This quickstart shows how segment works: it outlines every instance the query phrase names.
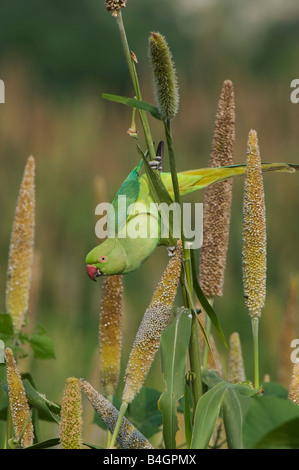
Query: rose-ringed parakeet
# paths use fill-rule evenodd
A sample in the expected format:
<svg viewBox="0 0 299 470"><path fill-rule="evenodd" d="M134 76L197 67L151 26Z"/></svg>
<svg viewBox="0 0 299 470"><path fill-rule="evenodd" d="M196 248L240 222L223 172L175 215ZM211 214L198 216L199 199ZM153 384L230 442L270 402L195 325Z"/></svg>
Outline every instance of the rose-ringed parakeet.
<svg viewBox="0 0 299 470"><path fill-rule="evenodd" d="M115 222L115 230L112 236L108 236L104 241L89 252L86 258L87 272L89 277L93 280L100 276L123 274L129 273L137 269L153 252L158 245L164 242L161 238L161 214L156 209L155 198L146 172L141 175L142 160L128 176L122 185L112 203L111 208L112 212L108 211L107 222L113 214L113 227ZM223 167L214 167L178 172L178 180L181 196L203 188L207 186L245 173L246 169L246 164L240 164ZM299 165L280 163L262 163L262 171L288 172L292 173L299 168ZM173 201L174 196L171 173L163 172L160 167L160 177ZM136 227L140 228L144 227L144 233L140 236L136 236ZM125 201L123 205L119 203L119 196L124 197Z"/></svg>

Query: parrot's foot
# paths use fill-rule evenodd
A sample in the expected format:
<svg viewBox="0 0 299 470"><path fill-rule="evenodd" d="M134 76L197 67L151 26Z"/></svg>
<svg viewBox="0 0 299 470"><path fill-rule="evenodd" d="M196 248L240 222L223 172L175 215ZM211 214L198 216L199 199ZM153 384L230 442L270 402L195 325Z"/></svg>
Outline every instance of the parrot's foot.
<svg viewBox="0 0 299 470"><path fill-rule="evenodd" d="M167 248L168 256L170 257L174 256L176 248L176 244L175 246L168 246Z"/></svg>
<svg viewBox="0 0 299 470"><path fill-rule="evenodd" d="M161 157L156 157L156 159L149 162L149 164L153 170L159 170L159 172L162 172L163 170L163 165L161 159Z"/></svg>
<svg viewBox="0 0 299 470"><path fill-rule="evenodd" d="M164 171L163 170L163 166L164 148L164 142L162 141L158 144L156 155L156 159L149 162L149 164L153 170L157 170L160 172Z"/></svg>

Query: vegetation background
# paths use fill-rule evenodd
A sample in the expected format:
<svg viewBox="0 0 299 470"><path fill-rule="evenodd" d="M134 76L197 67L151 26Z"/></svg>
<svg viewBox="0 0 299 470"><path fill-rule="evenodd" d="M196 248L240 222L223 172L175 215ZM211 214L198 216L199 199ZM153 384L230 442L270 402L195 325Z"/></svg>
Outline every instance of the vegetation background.
<svg viewBox="0 0 299 470"><path fill-rule="evenodd" d="M56 359L44 361L33 359L31 352L19 367L32 373L38 390L46 394L51 400L60 402L66 378L70 376L83 377L97 385L98 323L102 281L92 284L85 272L85 255L97 242L94 231L96 219L94 211L100 199L111 200L124 179L139 159L134 143L126 133L130 125L131 109L105 101L100 96L104 92L130 96L132 91L115 21L106 11L103 0L0 0L0 77L5 83L5 104L0 104L0 309L5 312L5 289L9 239L19 187L27 158L32 154L36 160L36 275L32 294L28 327L30 331L41 324L55 343ZM236 124L235 163L245 162L247 137L250 128L258 132L262 160L299 163L299 106L290 101L290 83L299 74L299 5L297 1L186 0L129 0L123 15L130 45L138 59L138 72L144 100L153 102L147 43L149 32L158 31L166 36L176 64L180 86L180 111L173 124L178 170L203 167L208 165L216 109L223 81L228 78L234 82L236 105ZM267 299L260 325L261 373L276 379L282 316L286 306L290 277L299 272L299 182L298 175L269 175L264 178L267 211L268 255ZM215 308L227 338L234 330L240 332L248 380L253 378L251 323L243 302L241 250L243 179L234 181L230 240L223 298L215 301ZM140 270L125 277L125 298L123 360L124 368L138 326L167 261L166 248L158 248ZM147 380L147 385L164 390L158 354ZM163 128L149 117L156 141L163 137ZM184 200L203 201L202 191Z"/></svg>

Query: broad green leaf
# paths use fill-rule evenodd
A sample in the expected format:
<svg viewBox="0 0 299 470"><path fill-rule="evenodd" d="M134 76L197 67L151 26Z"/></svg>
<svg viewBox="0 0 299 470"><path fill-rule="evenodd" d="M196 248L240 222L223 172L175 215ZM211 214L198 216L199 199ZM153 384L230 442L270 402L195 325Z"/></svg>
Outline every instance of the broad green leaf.
<svg viewBox="0 0 299 470"><path fill-rule="evenodd" d="M214 373L214 379L216 383L213 387L200 398L196 408L191 448L196 449L203 449L207 447L211 437L218 417L222 406L225 402L226 410L226 417L228 410L230 413L227 424L230 434L230 439L231 445L239 446L240 444L235 435L236 430L231 421L236 420L238 429L246 412L246 405L244 399L249 400L254 395L260 392L255 390L247 383L233 384L228 382L223 379L219 381L216 373ZM210 379L213 377L210 374Z"/></svg>
<svg viewBox="0 0 299 470"><path fill-rule="evenodd" d="M33 350L34 353L34 357L41 359L55 359L54 345L53 344L52 339L48 336L44 334L34 334L30 337L28 337L28 342Z"/></svg>
<svg viewBox="0 0 299 470"><path fill-rule="evenodd" d="M126 416L133 425L147 438L149 438L155 434L160 431L160 427L162 423L162 417L161 413L158 408L157 404L160 396L160 392L154 389L146 387L143 387L140 392L136 397L131 405L129 405Z"/></svg>
<svg viewBox="0 0 299 470"><path fill-rule="evenodd" d="M263 395L266 396L274 395L275 396L286 399L288 398L288 391L285 387L278 383L272 382L267 382L263 384L262 385L263 391Z"/></svg>
<svg viewBox="0 0 299 470"><path fill-rule="evenodd" d="M205 384L210 388L211 388L220 382L224 382L224 379L218 375L217 371L216 370L212 370L202 369L202 379Z"/></svg>
<svg viewBox="0 0 299 470"><path fill-rule="evenodd" d="M189 309L178 309L178 313L172 322L163 332L161 336L161 347L162 365L166 388L160 398L158 406L162 413L163 417L163 435L166 448L172 449L176 448L176 443L175 438L177 430L179 429L177 419L177 402L184 395L185 379L184 381L187 355L190 337L191 329L192 316Z"/></svg>
<svg viewBox="0 0 299 470"><path fill-rule="evenodd" d="M146 102L132 98L111 94L104 93L103 92L102 97L110 101L116 102L135 108L143 110L150 113L153 117L161 121L161 117L157 108L153 105L147 102Z"/></svg>
<svg viewBox="0 0 299 470"><path fill-rule="evenodd" d="M206 449L212 435L220 410L222 402L226 389L224 383L220 382L202 396L197 404L195 415L191 445L191 449Z"/></svg>
<svg viewBox="0 0 299 470"><path fill-rule="evenodd" d="M247 412L251 402L246 395L242 394L239 390L234 388L235 387L231 387L226 390L223 401L222 412L223 419L227 440L228 448L233 449L243 449L242 433L242 429L245 418Z"/></svg>
<svg viewBox="0 0 299 470"><path fill-rule="evenodd" d="M246 416L243 428L243 437L244 447L249 449L258 448L265 448L264 446L275 448L281 448L285 446L287 442L291 445L294 442L298 442L299 438L299 426L296 430L294 435L290 435L294 428L294 421L299 420L299 407L292 401L275 396L259 396L253 398ZM269 436L273 439L276 439L271 441Z"/></svg>
<svg viewBox="0 0 299 470"><path fill-rule="evenodd" d="M299 449L299 434L298 430L299 428L299 418L295 418L297 419L291 420L276 428L272 431L267 434L264 438L262 438L256 446L256 448L261 449Z"/></svg>

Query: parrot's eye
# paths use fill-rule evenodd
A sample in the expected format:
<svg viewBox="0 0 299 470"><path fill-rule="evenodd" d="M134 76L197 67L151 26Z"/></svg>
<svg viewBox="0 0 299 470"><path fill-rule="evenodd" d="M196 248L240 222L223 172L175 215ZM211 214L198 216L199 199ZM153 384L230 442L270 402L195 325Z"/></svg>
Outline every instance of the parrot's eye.
<svg viewBox="0 0 299 470"><path fill-rule="evenodd" d="M107 256L101 256L99 259L100 262L105 263L107 260Z"/></svg>

